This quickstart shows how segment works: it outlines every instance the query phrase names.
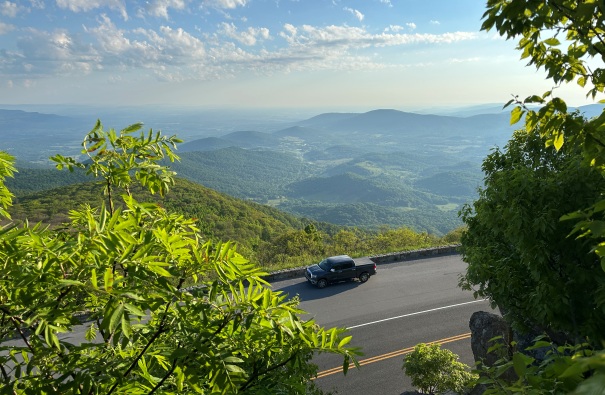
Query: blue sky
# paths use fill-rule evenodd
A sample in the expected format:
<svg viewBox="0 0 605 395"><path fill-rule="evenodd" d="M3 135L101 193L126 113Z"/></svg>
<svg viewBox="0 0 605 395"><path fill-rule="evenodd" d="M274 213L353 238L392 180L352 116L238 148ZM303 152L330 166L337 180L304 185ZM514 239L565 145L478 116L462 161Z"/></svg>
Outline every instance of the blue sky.
<svg viewBox="0 0 605 395"><path fill-rule="evenodd" d="M552 87L542 74L521 61L513 42L503 40L493 32L480 32L485 0L145 0L0 0L0 104L80 104L113 106L158 104L162 105L245 108L265 107L320 108L333 110L386 108L407 109L437 106L460 106L487 103L504 103L514 95L540 94ZM565 87L556 91L571 104L585 104L583 90L573 87Z"/></svg>

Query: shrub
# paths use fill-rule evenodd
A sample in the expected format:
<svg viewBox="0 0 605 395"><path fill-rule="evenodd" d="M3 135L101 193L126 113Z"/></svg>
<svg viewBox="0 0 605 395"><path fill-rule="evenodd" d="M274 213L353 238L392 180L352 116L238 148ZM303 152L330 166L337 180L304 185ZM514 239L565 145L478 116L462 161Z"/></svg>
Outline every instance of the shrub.
<svg viewBox="0 0 605 395"><path fill-rule="evenodd" d="M413 352L404 357L404 361L403 368L407 376L411 378L413 385L418 388L421 392L431 394L438 394L451 390L459 393L470 387L478 377L470 372L470 367L458 361L458 355L447 349L441 349L440 345L435 343L431 344L419 343L415 348Z"/></svg>

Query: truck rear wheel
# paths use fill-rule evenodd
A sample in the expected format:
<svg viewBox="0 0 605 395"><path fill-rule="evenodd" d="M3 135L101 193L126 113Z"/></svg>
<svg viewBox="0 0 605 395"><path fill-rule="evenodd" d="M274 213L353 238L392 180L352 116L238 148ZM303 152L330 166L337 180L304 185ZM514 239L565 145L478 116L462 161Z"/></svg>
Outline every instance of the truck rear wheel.
<svg viewBox="0 0 605 395"><path fill-rule="evenodd" d="M364 272L360 274L359 277L358 276L360 282L364 283L369 280L370 275L366 272Z"/></svg>
<svg viewBox="0 0 605 395"><path fill-rule="evenodd" d="M328 284L327 280L325 279L319 279L317 282L317 287L320 288L325 288Z"/></svg>

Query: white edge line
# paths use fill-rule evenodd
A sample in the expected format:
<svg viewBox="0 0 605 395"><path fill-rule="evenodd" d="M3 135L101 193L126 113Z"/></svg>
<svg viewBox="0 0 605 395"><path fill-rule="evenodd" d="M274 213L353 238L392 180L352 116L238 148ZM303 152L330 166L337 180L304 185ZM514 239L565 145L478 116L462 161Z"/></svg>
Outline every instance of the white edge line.
<svg viewBox="0 0 605 395"><path fill-rule="evenodd" d="M451 308L469 304L473 303L482 302L488 299L483 299L467 302L446 306L436 308L418 312L411 313L394 317L392 317L375 321L348 327L345 329L353 329L365 326L371 325L388 321L396 319L408 317L417 315L436 311Z"/></svg>

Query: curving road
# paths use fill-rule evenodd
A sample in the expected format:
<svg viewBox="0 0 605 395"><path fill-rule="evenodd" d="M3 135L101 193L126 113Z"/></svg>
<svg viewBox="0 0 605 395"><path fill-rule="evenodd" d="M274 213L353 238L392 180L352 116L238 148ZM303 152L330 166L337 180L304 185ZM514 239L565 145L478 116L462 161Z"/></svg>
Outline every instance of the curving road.
<svg viewBox="0 0 605 395"><path fill-rule="evenodd" d="M413 389L409 379L403 374L402 365L404 355L412 350L417 343L438 341L460 356L462 362L472 365L473 361L470 344L469 318L474 311L492 311L486 301L475 300L470 292L462 291L458 286L459 275L464 272L466 265L457 254L388 264L378 266L378 274L364 284L355 281L331 285L324 289L317 289L301 278L272 282L273 289L300 296L302 308L323 327L348 327L353 338L351 345L362 347L364 354L359 360L361 365L360 369L351 368L345 377L341 372L342 359L331 355L319 355L313 360L319 367L319 373L316 383L321 389L334 391L340 394L361 394L401 395L404 391Z"/></svg>

